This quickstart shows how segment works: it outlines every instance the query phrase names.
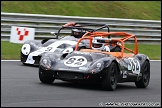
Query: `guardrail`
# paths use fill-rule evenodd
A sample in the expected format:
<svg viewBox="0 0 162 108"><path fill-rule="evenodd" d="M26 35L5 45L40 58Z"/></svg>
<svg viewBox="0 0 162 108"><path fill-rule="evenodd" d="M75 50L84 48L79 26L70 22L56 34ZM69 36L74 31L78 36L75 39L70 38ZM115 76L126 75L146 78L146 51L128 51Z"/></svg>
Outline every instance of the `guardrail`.
<svg viewBox="0 0 162 108"><path fill-rule="evenodd" d="M70 22L92 23L104 24L108 24L111 32L126 32L131 33L136 35L139 43L160 43L161 45L161 21L151 20L142 20L130 19L110 18L89 17L67 16L53 15L31 14L13 13L7 13L1 12L1 40L9 40L10 36L11 28L11 26L28 27L35 28L35 39L42 39L49 38L53 38L53 36L49 33L52 32L57 32L60 27L64 24Z"/></svg>

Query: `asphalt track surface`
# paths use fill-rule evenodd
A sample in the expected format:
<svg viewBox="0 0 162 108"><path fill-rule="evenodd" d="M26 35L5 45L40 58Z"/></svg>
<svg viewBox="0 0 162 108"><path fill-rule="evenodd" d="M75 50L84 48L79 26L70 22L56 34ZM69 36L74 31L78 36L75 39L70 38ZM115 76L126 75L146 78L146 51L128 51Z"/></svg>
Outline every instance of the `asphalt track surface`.
<svg viewBox="0 0 162 108"><path fill-rule="evenodd" d="M162 106L161 105L161 61L151 61L151 77L150 82L148 87L144 89L136 88L134 82L123 83L119 83L116 90L114 91L106 91L102 89L97 85L87 84L80 84L76 83L64 82L60 80L54 80L56 81L52 84L43 84L39 81L38 74L38 67L35 67L23 66L21 62L19 61L1 61L1 107L96 107L107 106L107 108L111 101L112 102L117 104L115 105L126 105L130 104L136 106L135 102L139 104L140 105L145 102L148 105L156 105L156 107Z"/></svg>

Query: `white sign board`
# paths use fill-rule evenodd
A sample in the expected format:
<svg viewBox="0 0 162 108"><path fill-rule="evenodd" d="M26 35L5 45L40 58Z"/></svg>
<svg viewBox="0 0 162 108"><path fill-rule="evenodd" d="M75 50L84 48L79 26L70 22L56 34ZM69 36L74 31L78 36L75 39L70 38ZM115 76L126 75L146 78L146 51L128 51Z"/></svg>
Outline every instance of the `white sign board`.
<svg viewBox="0 0 162 108"><path fill-rule="evenodd" d="M10 42L17 43L23 43L28 40L34 40L35 30L35 28L20 27L12 26L11 29Z"/></svg>

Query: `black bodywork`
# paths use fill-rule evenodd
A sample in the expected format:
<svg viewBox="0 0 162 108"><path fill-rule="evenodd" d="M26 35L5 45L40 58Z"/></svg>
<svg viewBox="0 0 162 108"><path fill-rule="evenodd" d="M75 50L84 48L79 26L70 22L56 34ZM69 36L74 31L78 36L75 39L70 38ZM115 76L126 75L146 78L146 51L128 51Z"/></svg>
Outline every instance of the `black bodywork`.
<svg viewBox="0 0 162 108"><path fill-rule="evenodd" d="M76 45L75 51L68 53L63 54L59 53L54 53L50 52L43 55L40 61L39 70L39 78L42 83L53 83L55 79L59 79L65 81L90 81L97 82L101 83L102 87L106 89L107 90L115 90L117 85L117 83L126 82L135 82L135 85L139 88L145 88L148 86L150 78L150 61L148 56L143 54L138 53L138 44L135 35L130 34L122 32L110 33L100 32L97 32L93 33L89 33L92 34L88 37L82 37L78 42ZM99 33L102 36L109 36L109 34L117 36L117 35L121 35L126 37L120 39L112 38L111 40L103 38L105 42L110 44L110 43L114 43L121 42L121 44L116 44L116 46L118 46L122 49L119 51L111 51L109 52L97 50L92 49L92 38L96 36L97 37ZM79 43L85 39L90 39L90 45L89 49L84 49L84 48L79 50ZM134 38L135 42L134 47L134 51L129 48L125 47L124 43L125 41L131 39L129 38ZM124 53L124 50L131 52L132 53Z"/></svg>
<svg viewBox="0 0 162 108"><path fill-rule="evenodd" d="M140 80L142 76L142 74L144 67L144 62L147 61L149 62L149 58L146 55L142 54L138 54L133 57L135 59L139 61L140 65L141 69L140 67L141 72L138 74L134 73L130 70L128 70L128 66L129 62L127 58L123 58L119 60L116 58L110 55L99 53L87 52L83 52L75 51L70 54L64 55L55 54L51 53L46 53L41 59L39 69L39 74L41 73L47 76L51 76L52 79L60 79L64 81L84 81L101 82L106 78L107 74L108 74L106 70L108 69L112 62L114 62L115 63L117 67L118 77L117 82L135 82ZM79 56L84 57L87 59L87 63L86 64L82 66L74 67L67 66L65 65L65 61L71 57L73 56ZM48 65L44 64L43 61L46 58L51 66L48 67ZM70 63L74 61L70 61L69 63ZM101 64L101 68L100 66Z"/></svg>

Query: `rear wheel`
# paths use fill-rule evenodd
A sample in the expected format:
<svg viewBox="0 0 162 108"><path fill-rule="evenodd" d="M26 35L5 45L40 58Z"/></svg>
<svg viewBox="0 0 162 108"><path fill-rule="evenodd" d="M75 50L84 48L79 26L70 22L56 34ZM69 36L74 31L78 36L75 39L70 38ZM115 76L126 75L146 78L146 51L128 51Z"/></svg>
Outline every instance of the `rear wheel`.
<svg viewBox="0 0 162 108"><path fill-rule="evenodd" d="M141 88L146 88L148 86L150 78L150 63L147 61L145 61L143 66L142 69L142 78L138 81L135 82L136 87Z"/></svg>
<svg viewBox="0 0 162 108"><path fill-rule="evenodd" d="M102 87L106 90L108 90L112 91L116 89L118 76L118 70L116 65L115 62L112 62L110 66L106 69L107 75L105 79L104 79L102 83Z"/></svg>
<svg viewBox="0 0 162 108"><path fill-rule="evenodd" d="M39 78L42 83L50 84L54 82L55 78L54 78L50 75L45 72L40 68L39 69Z"/></svg>

